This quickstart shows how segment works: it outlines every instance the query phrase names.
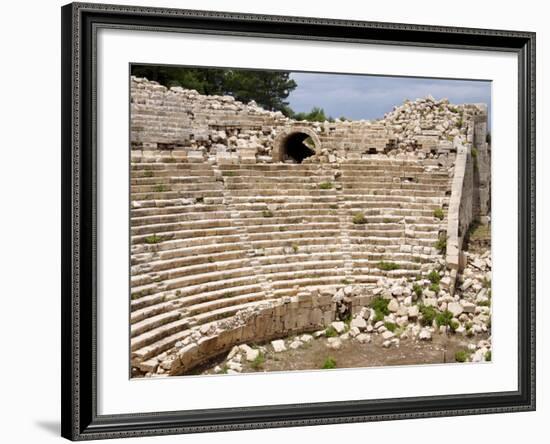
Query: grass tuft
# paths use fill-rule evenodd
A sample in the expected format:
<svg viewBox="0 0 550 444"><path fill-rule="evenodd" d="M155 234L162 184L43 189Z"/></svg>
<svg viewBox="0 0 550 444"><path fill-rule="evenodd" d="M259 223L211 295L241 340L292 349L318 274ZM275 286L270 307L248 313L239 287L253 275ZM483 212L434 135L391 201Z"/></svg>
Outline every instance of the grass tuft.
<svg viewBox="0 0 550 444"><path fill-rule="evenodd" d="M328 357L323 364L322 369L332 369L336 368L336 362L332 357Z"/></svg>

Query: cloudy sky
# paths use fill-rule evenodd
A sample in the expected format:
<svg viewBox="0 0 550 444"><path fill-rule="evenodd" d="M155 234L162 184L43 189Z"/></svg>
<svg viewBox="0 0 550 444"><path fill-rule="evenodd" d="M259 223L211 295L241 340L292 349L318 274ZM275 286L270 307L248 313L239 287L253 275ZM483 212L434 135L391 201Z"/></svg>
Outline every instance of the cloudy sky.
<svg viewBox="0 0 550 444"><path fill-rule="evenodd" d="M290 77L295 80L298 86L288 97L289 104L295 112L307 112L316 106L324 109L326 114L335 118L343 116L356 120L382 118L385 113L391 111L394 105L399 105L406 99L412 100L430 95L437 99L448 98L451 103L459 104L464 103L487 103L490 108L491 92L491 82L487 81L463 80L452 80L379 76L305 73L292 73Z"/></svg>

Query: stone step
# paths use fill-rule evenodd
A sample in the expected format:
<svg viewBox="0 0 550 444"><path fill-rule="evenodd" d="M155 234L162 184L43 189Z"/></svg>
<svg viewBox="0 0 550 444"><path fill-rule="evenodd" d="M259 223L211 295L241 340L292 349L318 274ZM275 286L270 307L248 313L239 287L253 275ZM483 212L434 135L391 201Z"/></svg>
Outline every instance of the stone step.
<svg viewBox="0 0 550 444"><path fill-rule="evenodd" d="M251 224L248 220L244 220L247 232L254 239L254 235L263 233L267 234L271 233L282 234L286 233L291 234L305 231L320 230L332 230L339 231L339 222L338 218L331 218L331 221L323 222L307 222L307 220L297 223L293 223L290 220L284 221L280 224Z"/></svg>
<svg viewBox="0 0 550 444"><path fill-rule="evenodd" d="M360 236L371 237L379 237L389 239L401 238L404 239L431 239L435 242L438 238L438 229L427 231L424 230L412 231L409 228L405 229L405 227L397 229L380 229L372 228L366 225L358 225L350 224L349 229L349 236L352 237Z"/></svg>
<svg viewBox="0 0 550 444"><path fill-rule="evenodd" d="M161 223L131 227L131 236L139 236L157 233L157 234L169 232L184 232L199 231L220 228L233 228L230 218L224 218L220 219L212 218L202 219L169 223Z"/></svg>
<svg viewBox="0 0 550 444"><path fill-rule="evenodd" d="M131 351L133 352L144 348L162 340L174 334L188 329L190 325L189 318L183 318L172 322L165 324L134 337L130 338ZM147 359L152 356L166 350L175 344L176 340L170 345L164 343L165 348L159 351L158 350L162 347L154 347L154 351L150 349L139 354L142 359Z"/></svg>
<svg viewBox="0 0 550 444"><path fill-rule="evenodd" d="M181 214L152 215L145 217L131 217L131 227L152 226L160 224L167 224L191 221L214 220L218 221L225 219L230 219L231 215L228 211L214 211L207 213L193 212L189 212Z"/></svg>
<svg viewBox="0 0 550 444"><path fill-rule="evenodd" d="M314 237L319 238L323 237L328 238L335 238L339 236L340 232L337 226L333 223L334 229L317 229L297 230L286 232L287 231L279 232L281 231L265 233L253 233L249 234L249 240L253 245L254 247L262 241L282 241L295 240Z"/></svg>
<svg viewBox="0 0 550 444"><path fill-rule="evenodd" d="M408 245L412 246L433 247L436 239L410 238L390 238L370 236L356 236L351 234L349 236L351 244L353 244L352 249L357 248L355 244L368 244L382 246L386 247L390 245Z"/></svg>
<svg viewBox="0 0 550 444"><path fill-rule="evenodd" d="M309 274L318 270L326 271L328 269L341 268L343 265L343 260L341 257L337 259L323 260L312 260L306 261L306 260L294 263L265 264L262 264L261 271L266 277L271 279L278 273L285 273L296 272L298 276L302 272Z"/></svg>
<svg viewBox="0 0 550 444"><path fill-rule="evenodd" d="M337 245L337 250L331 253L326 249L322 249L320 253L305 254L301 253L283 254L269 254L265 256L256 258L262 268L262 270L271 265L279 265L283 264L283 266L290 265L302 264L308 261L328 261L341 260L342 253L341 252L341 248Z"/></svg>
<svg viewBox="0 0 550 444"><path fill-rule="evenodd" d="M162 290L178 290L183 294L193 294L197 292L218 289L225 285L229 287L233 286L251 284L256 282L256 278L252 276L250 267L244 267L230 270L209 272L186 276L178 277L162 281L161 286ZM145 284L132 287L132 296L134 293L141 294L151 294L157 292L159 287L156 282L152 284Z"/></svg>
<svg viewBox="0 0 550 444"><path fill-rule="evenodd" d="M208 228L193 230L193 229L176 231L158 231L161 240L152 245L160 245L164 241L169 240L186 239L195 238L193 239L204 238L209 238L215 236L223 236L236 234L236 228L231 226L222 226L220 227ZM132 244L147 243L147 239L156 232L153 230L147 230L150 232L132 236Z"/></svg>
<svg viewBox="0 0 550 444"><path fill-rule="evenodd" d="M227 251L214 246L217 251L207 254L197 254L197 250L202 252L205 250L190 249L184 250L188 252L177 256L164 259L159 257L158 260L149 260L147 263L147 268L148 272L156 272L203 264L215 263L217 264L230 263L230 261L243 260L247 258L246 252L239 249L239 245L232 245L236 249L233 251ZM139 273L140 268L136 268L135 273ZM131 272L134 276L134 271Z"/></svg>
<svg viewBox="0 0 550 444"><path fill-rule="evenodd" d="M199 326L217 320L227 318L234 315L239 311L253 306L257 304L257 300L252 302L247 302L239 305L221 308L195 315L193 318Z"/></svg>
<svg viewBox="0 0 550 444"><path fill-rule="evenodd" d="M232 297L261 292L261 287L256 281L252 284L230 287L209 291L205 291L187 295L183 292L177 295L177 291L163 292L131 301L131 313L132 319L141 320L148 316L152 313L157 314L165 311L184 308L188 306L222 298Z"/></svg>
<svg viewBox="0 0 550 444"><path fill-rule="evenodd" d="M178 320L181 318L181 313L175 311L167 312L149 317L138 322L134 322L130 324L130 335L132 338L140 335L148 331L152 330L170 322Z"/></svg>
<svg viewBox="0 0 550 444"><path fill-rule="evenodd" d="M151 245L144 244L136 245L136 247L144 248L147 251L154 251L161 256L164 254L171 254L165 252L171 252L178 250L189 248L193 248L201 246L221 245L230 244L239 244L241 241L240 236L235 229L232 233L226 234L211 235L203 237L188 237L180 239L177 238L164 240L159 243ZM132 248L134 248L134 244L132 241Z"/></svg>
<svg viewBox="0 0 550 444"><path fill-rule="evenodd" d="M206 273L225 272L249 267L249 260L245 258L243 259L230 260L221 262L203 263L191 265L187 264L183 266L166 269L160 271L148 272L145 274L132 275L131 279L131 286L141 286L161 281L170 280L186 276L199 276Z"/></svg>
<svg viewBox="0 0 550 444"><path fill-rule="evenodd" d="M177 201L168 201L174 204L167 206L155 206L139 208L131 208L130 215L133 220L140 220L141 218L156 217L167 215L199 214L209 215L208 214L217 212L222 213L227 211L227 205L214 205L194 204L188 203L184 206L178 204ZM178 203L182 203L180 199ZM148 201L153 203L156 201Z"/></svg>
<svg viewBox="0 0 550 444"><path fill-rule="evenodd" d="M187 198L202 199L217 197L223 198L221 189L219 190L195 190L169 191L157 192L153 191L144 193L145 192L131 193L131 200L139 202L150 200L163 200Z"/></svg>
<svg viewBox="0 0 550 444"><path fill-rule="evenodd" d="M196 318L197 322L201 324L205 322L209 322L220 319L220 311L212 317L212 314L221 309L223 313L227 314L229 312L223 309L228 309L232 314L241 309L239 307L247 303L256 302L267 298L263 292L258 293L254 293L227 298L217 299L211 301L193 305L188 307L189 315ZM203 315L197 318L198 315Z"/></svg>

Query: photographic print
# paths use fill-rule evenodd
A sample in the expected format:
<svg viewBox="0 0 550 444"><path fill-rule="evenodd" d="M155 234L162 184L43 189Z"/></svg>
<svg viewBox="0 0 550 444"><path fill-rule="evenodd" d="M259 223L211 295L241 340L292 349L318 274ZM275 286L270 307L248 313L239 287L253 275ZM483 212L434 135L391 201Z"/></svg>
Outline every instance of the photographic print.
<svg viewBox="0 0 550 444"><path fill-rule="evenodd" d="M489 363L491 358L491 141L490 132L491 81L447 79L135 64L130 66L130 260L130 372L132 378L284 371L321 371L372 366Z"/></svg>

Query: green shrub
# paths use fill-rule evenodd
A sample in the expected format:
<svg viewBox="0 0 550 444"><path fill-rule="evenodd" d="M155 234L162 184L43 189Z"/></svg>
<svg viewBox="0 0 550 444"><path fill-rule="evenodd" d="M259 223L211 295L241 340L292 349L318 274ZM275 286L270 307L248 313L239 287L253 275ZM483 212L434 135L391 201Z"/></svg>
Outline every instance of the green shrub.
<svg viewBox="0 0 550 444"><path fill-rule="evenodd" d="M395 323L391 322L385 322L384 325L386 329L392 332L395 332L397 325Z"/></svg>
<svg viewBox="0 0 550 444"><path fill-rule="evenodd" d="M377 267L381 270L386 271L390 271L395 270L400 268L401 267L397 264L393 262L380 261L379 263L378 261Z"/></svg>
<svg viewBox="0 0 550 444"><path fill-rule="evenodd" d="M154 234L152 235L148 236L145 239L145 243L148 244L156 244L162 241L162 239L161 237Z"/></svg>
<svg viewBox="0 0 550 444"><path fill-rule="evenodd" d="M296 244L292 244L292 248L294 253L297 253L299 250L299 246Z"/></svg>
<svg viewBox="0 0 550 444"><path fill-rule="evenodd" d="M439 284L441 277L439 273L435 270L431 270L427 277L433 284Z"/></svg>
<svg viewBox="0 0 550 444"><path fill-rule="evenodd" d="M356 213L353 217L352 221L354 225L355 224L366 224L367 222L367 221L363 213Z"/></svg>
<svg viewBox="0 0 550 444"><path fill-rule="evenodd" d="M325 336L328 337L334 337L338 336L338 332L336 331L334 327L330 326L325 330Z"/></svg>
<svg viewBox="0 0 550 444"><path fill-rule="evenodd" d="M234 171L226 171L224 175L227 177L232 177L236 176L236 172Z"/></svg>
<svg viewBox="0 0 550 444"><path fill-rule="evenodd" d="M479 154L477 149L474 146L471 150L471 154L474 159L477 159L478 155Z"/></svg>
<svg viewBox="0 0 550 444"><path fill-rule="evenodd" d="M422 319L421 321L422 325L427 326L431 326L439 311L432 306L427 306L423 304L419 304L419 309L422 315Z"/></svg>
<svg viewBox="0 0 550 444"><path fill-rule="evenodd" d="M265 357L263 353L261 352L259 352L259 353L256 357L251 363L251 367L257 370L262 369L265 362Z"/></svg>
<svg viewBox="0 0 550 444"><path fill-rule="evenodd" d="M149 170L146 170L144 173L144 177L149 178L153 177L153 171Z"/></svg>
<svg viewBox="0 0 550 444"><path fill-rule="evenodd" d="M166 186L161 184L154 187L154 191L158 193L164 192L168 190Z"/></svg>
<svg viewBox="0 0 550 444"><path fill-rule="evenodd" d="M440 285L435 283L432 283L429 287L429 289L437 294L439 293L440 289Z"/></svg>
<svg viewBox="0 0 550 444"><path fill-rule="evenodd" d="M487 351L485 354L485 360L487 361L491 361L492 359L492 355L491 351Z"/></svg>
<svg viewBox="0 0 550 444"><path fill-rule="evenodd" d="M333 188L333 184L332 183L327 181L328 182L323 182L319 184L319 188L323 190L329 190Z"/></svg>
<svg viewBox="0 0 550 444"><path fill-rule="evenodd" d="M416 295L418 297L422 296L423 290L422 286L415 282L413 285L413 291Z"/></svg>
<svg viewBox="0 0 550 444"><path fill-rule="evenodd" d="M274 213L272 211L268 210L263 210L262 212L262 216L268 218L273 217L274 215Z"/></svg>
<svg viewBox="0 0 550 444"><path fill-rule="evenodd" d="M444 219L444 212L442 208L436 208L433 213L434 217L439 219L442 220Z"/></svg>
<svg viewBox="0 0 550 444"><path fill-rule="evenodd" d="M454 333L460 326L460 324L459 322L455 320L451 320L449 326Z"/></svg>
<svg viewBox="0 0 550 444"><path fill-rule="evenodd" d="M320 368L325 369L332 369L336 368L336 361L331 357L327 357L322 367Z"/></svg>
<svg viewBox="0 0 550 444"><path fill-rule="evenodd" d="M450 311L446 310L445 311L438 313L435 317L436 324L438 327L445 326L450 326L452 321L453 315Z"/></svg>
<svg viewBox="0 0 550 444"><path fill-rule="evenodd" d="M445 236L443 236L439 238L434 245L434 247L438 250L440 254L445 254L446 250L447 242L447 240Z"/></svg>
<svg viewBox="0 0 550 444"><path fill-rule="evenodd" d="M460 119L456 122L456 127L460 129L462 128L463 124L464 123L462 118Z"/></svg>
<svg viewBox="0 0 550 444"><path fill-rule="evenodd" d="M383 223L391 223L392 221L392 220L388 218L384 218L383 221Z"/></svg>
<svg viewBox="0 0 550 444"><path fill-rule="evenodd" d="M465 350L460 350L455 353L455 361L460 363L467 362L469 359L470 354L469 351Z"/></svg>
<svg viewBox="0 0 550 444"><path fill-rule="evenodd" d="M369 307L383 314L384 315L388 315L390 312L388 308L389 303L390 301L389 300L382 297L376 297L370 302Z"/></svg>

